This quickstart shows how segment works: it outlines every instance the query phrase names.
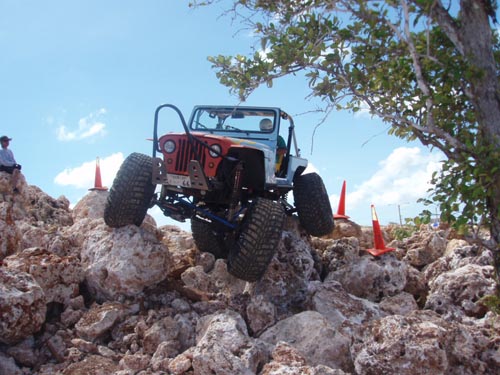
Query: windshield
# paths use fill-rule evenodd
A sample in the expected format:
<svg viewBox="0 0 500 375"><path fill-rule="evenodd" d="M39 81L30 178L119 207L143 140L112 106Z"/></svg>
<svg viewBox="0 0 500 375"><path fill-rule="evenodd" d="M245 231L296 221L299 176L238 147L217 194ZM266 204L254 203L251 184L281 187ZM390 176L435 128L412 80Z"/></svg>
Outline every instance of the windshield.
<svg viewBox="0 0 500 375"><path fill-rule="evenodd" d="M197 108L192 117L191 130L200 131L220 131L254 133L272 133L275 127L276 112L274 110L266 109L225 108Z"/></svg>

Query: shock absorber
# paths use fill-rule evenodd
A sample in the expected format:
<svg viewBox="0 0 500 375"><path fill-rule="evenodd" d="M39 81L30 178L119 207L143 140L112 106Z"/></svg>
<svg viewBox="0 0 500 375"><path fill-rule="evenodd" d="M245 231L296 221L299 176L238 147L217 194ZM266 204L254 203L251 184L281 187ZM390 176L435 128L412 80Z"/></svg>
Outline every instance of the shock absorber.
<svg viewBox="0 0 500 375"><path fill-rule="evenodd" d="M234 216L237 211L239 200L240 202L241 193L242 175L244 167L243 167L243 162L239 161L234 170L233 186L232 188L230 204L227 218L229 222L232 222Z"/></svg>

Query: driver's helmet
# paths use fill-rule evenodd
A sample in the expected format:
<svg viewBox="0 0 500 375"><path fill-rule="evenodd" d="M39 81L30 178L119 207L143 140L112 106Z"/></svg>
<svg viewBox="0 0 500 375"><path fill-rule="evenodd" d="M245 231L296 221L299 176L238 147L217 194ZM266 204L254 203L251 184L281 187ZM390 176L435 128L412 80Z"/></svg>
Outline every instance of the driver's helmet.
<svg viewBox="0 0 500 375"><path fill-rule="evenodd" d="M260 124L260 130L263 131L268 131L272 130L273 126L273 124L272 120L268 119L269 118L265 118L261 120L259 126Z"/></svg>

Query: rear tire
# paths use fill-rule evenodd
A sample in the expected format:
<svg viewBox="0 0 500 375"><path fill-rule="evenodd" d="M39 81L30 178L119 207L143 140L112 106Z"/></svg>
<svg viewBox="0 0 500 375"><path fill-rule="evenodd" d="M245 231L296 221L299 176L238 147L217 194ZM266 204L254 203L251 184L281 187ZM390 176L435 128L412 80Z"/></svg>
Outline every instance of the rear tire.
<svg viewBox="0 0 500 375"><path fill-rule="evenodd" d="M114 180L108 196L104 212L104 219L107 225L114 228L122 227L126 225L133 224L140 226L144 219L155 191L155 186L152 182L152 171L153 163L152 158L146 155L138 153L132 153L123 162Z"/></svg>
<svg viewBox="0 0 500 375"><path fill-rule="evenodd" d="M298 176L294 179L294 186L293 193L299 219L302 226L310 235L317 236L322 236L331 232L334 228L334 221L333 214L329 198L326 189L320 176L316 173L310 173Z"/></svg>
<svg viewBox="0 0 500 375"><path fill-rule="evenodd" d="M226 259L228 252L224 237L224 234L219 233L213 228L213 224L196 218L191 218L191 228L194 241L196 245L201 252L207 252L213 254L216 259Z"/></svg>
<svg viewBox="0 0 500 375"><path fill-rule="evenodd" d="M251 282L258 281L264 274L276 251L280 241L282 231L285 221L285 213L281 204L267 199L258 198L253 201L247 212L238 231L237 231L235 240L229 251L228 258L228 272L240 279Z"/></svg>

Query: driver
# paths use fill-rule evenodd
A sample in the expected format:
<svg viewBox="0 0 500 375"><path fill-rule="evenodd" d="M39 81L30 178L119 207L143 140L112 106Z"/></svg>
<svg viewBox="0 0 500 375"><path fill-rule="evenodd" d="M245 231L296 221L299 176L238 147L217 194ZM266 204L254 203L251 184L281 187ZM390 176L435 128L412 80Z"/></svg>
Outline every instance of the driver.
<svg viewBox="0 0 500 375"><path fill-rule="evenodd" d="M280 169L283 159L287 149L286 143L282 136L278 135L276 155L276 171L277 173ZM265 118L260 121L259 126L261 131L265 131L267 132L273 129L273 122L270 118Z"/></svg>
<svg viewBox="0 0 500 375"><path fill-rule="evenodd" d="M273 124L272 120L268 118L265 118L260 121L259 126L261 131L265 131L267 132L273 129ZM282 136L278 135L278 143L277 141L278 150L282 149L286 149L286 143Z"/></svg>

